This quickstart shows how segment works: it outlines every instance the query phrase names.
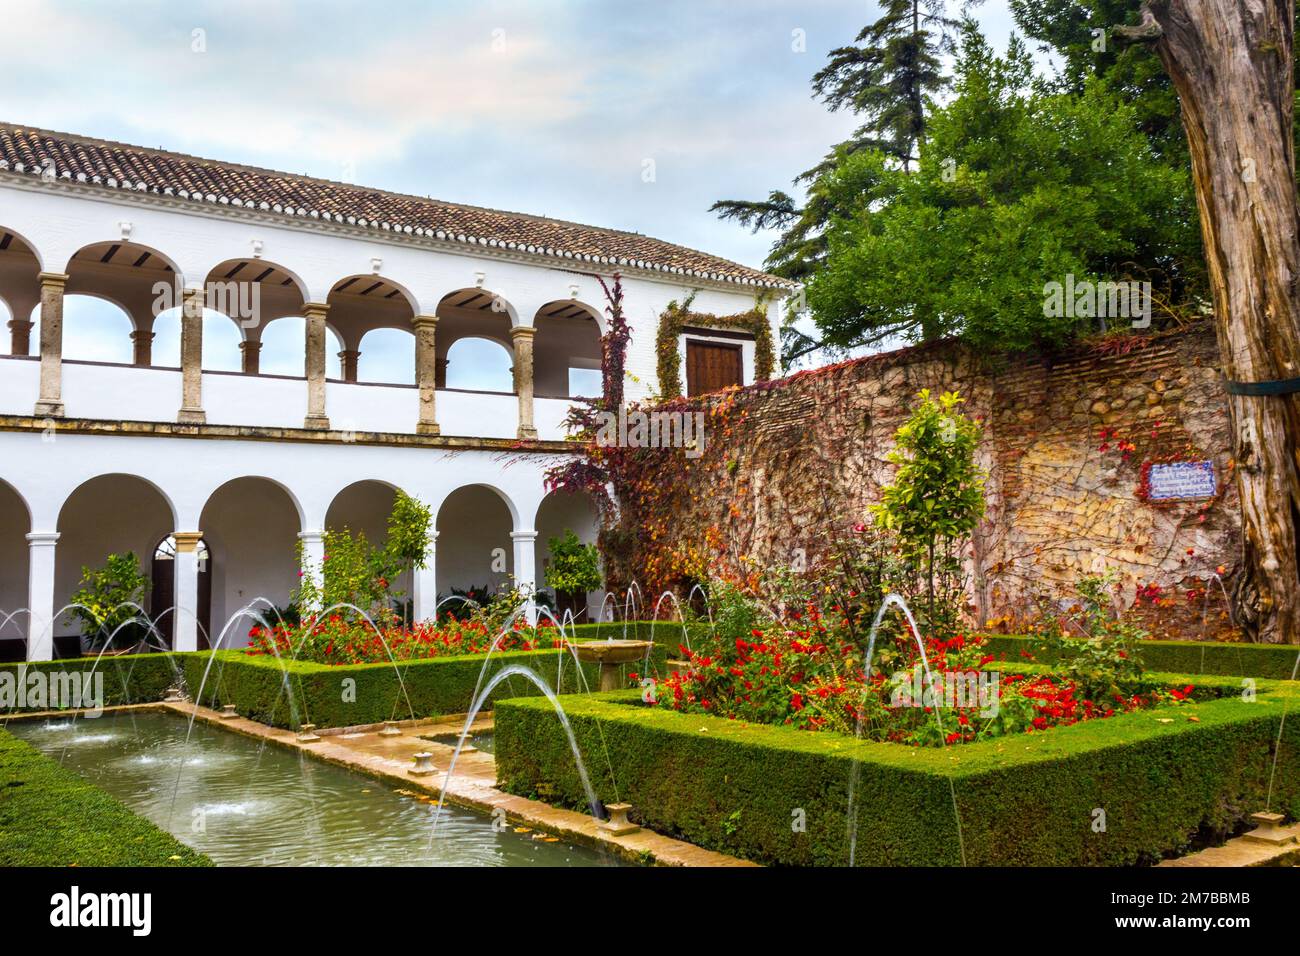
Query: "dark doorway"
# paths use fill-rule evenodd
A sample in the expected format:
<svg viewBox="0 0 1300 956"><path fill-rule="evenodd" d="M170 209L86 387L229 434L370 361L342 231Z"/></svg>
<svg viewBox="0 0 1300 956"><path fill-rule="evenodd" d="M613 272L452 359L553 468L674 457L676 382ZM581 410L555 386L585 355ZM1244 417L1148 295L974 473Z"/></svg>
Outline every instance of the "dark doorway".
<svg viewBox="0 0 1300 956"><path fill-rule="evenodd" d="M175 606L175 582L174 561L176 552L174 536L169 535L160 542L155 550L152 565L152 585L150 599L150 614L157 622L157 626L168 647L174 647L175 621L175 611L169 611L159 621L157 617ZM211 554L205 541L199 540L197 547L197 554L199 563L197 612L198 628L198 648L202 650L209 647L207 636L210 631L211 599Z"/></svg>
<svg viewBox="0 0 1300 956"><path fill-rule="evenodd" d="M687 396L699 395L735 385L743 385L742 356L741 346L692 340L688 339L686 343Z"/></svg>

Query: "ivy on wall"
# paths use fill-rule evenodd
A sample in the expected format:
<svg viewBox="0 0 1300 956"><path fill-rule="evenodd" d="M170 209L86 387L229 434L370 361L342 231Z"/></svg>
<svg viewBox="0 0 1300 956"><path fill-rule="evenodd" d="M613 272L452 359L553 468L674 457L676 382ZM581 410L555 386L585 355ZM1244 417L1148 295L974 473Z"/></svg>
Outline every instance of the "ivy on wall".
<svg viewBox="0 0 1300 956"><path fill-rule="evenodd" d="M680 373L681 359L678 341L684 329L691 326L700 326L714 329L745 332L753 335L755 343L755 379L760 380L771 379L775 364L775 348L772 333L762 301L757 301L753 309L746 312L722 316L691 311L691 305L694 298L693 294L681 303L672 300L660 316L656 342L657 366L660 397L665 400L682 396L683 390Z"/></svg>

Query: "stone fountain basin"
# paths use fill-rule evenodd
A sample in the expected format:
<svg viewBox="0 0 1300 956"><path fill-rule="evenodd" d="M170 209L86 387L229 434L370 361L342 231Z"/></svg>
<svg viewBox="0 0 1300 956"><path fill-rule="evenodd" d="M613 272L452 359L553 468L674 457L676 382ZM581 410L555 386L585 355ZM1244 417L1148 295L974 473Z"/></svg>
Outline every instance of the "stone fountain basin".
<svg viewBox="0 0 1300 956"><path fill-rule="evenodd" d="M622 664L644 659L648 650L654 646L651 642L635 640L593 640L574 644L575 651L579 660L586 662L594 662L607 665Z"/></svg>

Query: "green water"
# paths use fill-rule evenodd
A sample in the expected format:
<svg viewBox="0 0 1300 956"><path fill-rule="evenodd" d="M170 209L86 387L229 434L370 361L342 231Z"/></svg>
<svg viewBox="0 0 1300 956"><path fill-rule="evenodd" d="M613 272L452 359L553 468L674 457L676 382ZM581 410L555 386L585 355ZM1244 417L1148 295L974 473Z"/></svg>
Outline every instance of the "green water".
<svg viewBox="0 0 1300 956"><path fill-rule="evenodd" d="M617 862L594 849L538 839L540 832L516 833L514 826L494 826L491 817L447 805L430 844L433 805L399 793L393 785L213 726L196 723L187 743L187 721L174 714L140 712L111 714L92 719L9 722L6 729L122 801L126 805L222 865L297 866L611 866Z"/></svg>

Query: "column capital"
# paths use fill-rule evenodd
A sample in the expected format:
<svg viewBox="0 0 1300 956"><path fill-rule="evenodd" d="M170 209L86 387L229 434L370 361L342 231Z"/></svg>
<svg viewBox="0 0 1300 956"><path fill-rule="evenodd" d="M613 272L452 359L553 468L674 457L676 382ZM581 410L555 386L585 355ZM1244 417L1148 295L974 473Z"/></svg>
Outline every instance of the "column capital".
<svg viewBox="0 0 1300 956"><path fill-rule="evenodd" d="M536 330L534 326L523 325L511 326L510 333L512 339L526 338L530 339L535 336Z"/></svg>
<svg viewBox="0 0 1300 956"><path fill-rule="evenodd" d="M298 538L303 542L307 544L318 543L323 542L326 531L322 530L302 531L298 533Z"/></svg>
<svg viewBox="0 0 1300 956"><path fill-rule="evenodd" d="M172 534L174 540L177 553L191 553L196 551L199 543L203 537L203 533L199 531L185 532L177 531Z"/></svg>
<svg viewBox="0 0 1300 956"><path fill-rule="evenodd" d="M132 341L143 341L152 342L156 336L155 332L147 330L142 330L138 329L133 331L129 334Z"/></svg>
<svg viewBox="0 0 1300 956"><path fill-rule="evenodd" d="M19 318L13 318L8 321L7 327L13 330L21 330L30 332L34 326L34 322L30 320L26 320Z"/></svg>
<svg viewBox="0 0 1300 956"><path fill-rule="evenodd" d="M311 317L318 315L322 317L326 316L330 310L330 305L326 303L308 302L303 304L302 311L304 316Z"/></svg>
<svg viewBox="0 0 1300 956"><path fill-rule="evenodd" d="M53 547L57 542L61 536L61 532L32 532L25 535L26 539L31 547Z"/></svg>
<svg viewBox="0 0 1300 956"><path fill-rule="evenodd" d="M245 340L239 343L239 348L242 353L254 352L255 353L260 352L263 343L259 340L251 340Z"/></svg>
<svg viewBox="0 0 1300 956"><path fill-rule="evenodd" d="M425 314L421 315L415 315L412 319L412 325L416 328L429 328L436 327L439 320L437 315L430 315Z"/></svg>
<svg viewBox="0 0 1300 956"><path fill-rule="evenodd" d="M70 279L69 275L64 273L48 272L40 272L37 277L39 282L42 287L56 287L62 289Z"/></svg>
<svg viewBox="0 0 1300 956"><path fill-rule="evenodd" d="M524 530L518 530L510 532L511 538L517 541L536 540L538 534L537 530L528 529Z"/></svg>

